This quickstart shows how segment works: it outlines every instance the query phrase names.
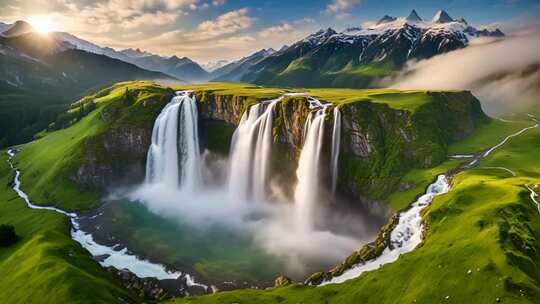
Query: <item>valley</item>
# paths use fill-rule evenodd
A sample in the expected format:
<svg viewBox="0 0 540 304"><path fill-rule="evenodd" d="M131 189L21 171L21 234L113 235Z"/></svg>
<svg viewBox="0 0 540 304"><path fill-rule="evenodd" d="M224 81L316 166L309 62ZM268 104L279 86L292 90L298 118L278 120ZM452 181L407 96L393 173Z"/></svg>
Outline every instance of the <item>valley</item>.
<svg viewBox="0 0 540 304"><path fill-rule="evenodd" d="M532 1L414 1L328 0L314 1L164 0L37 1L19 0L0 4L0 303L237 304L332 304L491 303L536 304L540 298L540 83L540 6Z"/></svg>
<svg viewBox="0 0 540 304"><path fill-rule="evenodd" d="M481 246L489 246L499 249L490 251L492 255L477 258L477 264L469 266L472 270L465 270L462 275L474 275L479 282L493 271L501 272L501 276L508 276L508 282L503 285L495 284L494 292L498 292L501 296L534 298L537 292L534 277L527 268L508 268L509 263L526 263L527 260L534 259L522 246L515 247L517 243L505 243L509 229L526 229L520 235L513 234L512 238L521 237L524 241L531 237L534 230L535 220L519 224L512 222L515 216L519 216L530 209L534 211L536 206L530 198L530 193L524 185L534 186L534 175L530 176L530 171L521 171L515 162L525 161L527 153L512 147L519 147L521 141L533 141L539 130L531 127L530 118L525 116L512 123L507 123L485 117L480 110L474 110L475 99L470 99L468 107L463 105L451 111L466 111L455 117L457 125L462 128L453 142L438 141L441 137L420 136L421 132L414 136L423 139L423 146L419 143L400 143L409 149L419 149L420 153L425 147L426 141L430 142L429 146L439 144L442 150L442 158L435 158L428 163L422 162L416 163L412 157L410 164L400 166L398 171L392 163L373 168L374 172L387 167L394 176L398 172L404 172L392 183L382 175L380 179L388 184L388 191L372 191L361 185L362 179L357 171L344 170L344 165L356 164L361 167L362 157L376 157L377 145L373 146L373 136L367 147L358 146L357 151L354 150L356 140L353 134L348 133L353 124L360 122L356 118L348 123L349 110L358 115L362 109L360 105L364 104L374 107L371 111L377 110L378 104L390 111L420 115L435 105L445 106L445 100L455 94L459 95L464 93L448 93L448 96L416 91L407 92L387 90L365 90L361 91L332 89L297 90L269 88L238 84L225 84L191 85L174 88L165 88L146 82L120 83L100 93L86 97L78 103L93 101L98 107L72 126L63 130L51 132L33 143L25 145L14 157L14 164L21 169L22 188L27 192L36 204L50 205L51 203L61 208L73 211L86 213L100 205L98 198L112 189L105 187L103 183L108 179L107 174L119 174L127 169L119 170L113 166L115 157L120 157L124 160L122 165L140 169L130 169L132 177L124 179L123 187L142 182L144 169L140 167L146 156L142 148L139 153L128 148L132 143L143 142L150 142L151 128L153 119L177 90L192 90L201 111L200 115L201 147L205 150L205 135L209 131L204 129L209 125L211 130L227 130L226 124L235 124L250 104L274 98L288 92L289 96L284 98L272 112L276 113L273 119L275 126L271 131L275 148L272 157L277 157L281 164L289 163L292 167L302 146L295 146L295 133L303 130L288 129L290 119L307 119L302 112L302 103L306 104L305 94L338 105L340 109L343 128L342 132L341 149L337 182L337 191L346 197L355 197L357 210L359 201L366 206L377 206L371 204L389 204L389 210L397 211L413 202L415 197L422 193L438 174L444 174L464 163L471 163L471 159L447 159L448 155L477 153L484 150L480 155L485 155L478 165L457 174L451 181L451 187L447 193L434 198L433 205L427 208L427 212L423 212L423 221L426 221L427 233L418 249L375 271L372 271L337 285L331 284L320 287L302 287L302 284L281 287L266 291L245 290L220 293L200 298L187 298L186 301L216 301L220 303L239 302L244 298L249 300L256 299L272 302L280 297L292 302L297 297L317 299L323 295L339 291L339 302L352 302L362 299L362 293L349 294L347 286L354 283L354 291L359 285L379 288L376 279L366 279L393 271L410 275L405 264L414 265L414 259L425 259L429 255L435 262L431 265L443 270L433 271L432 276L447 275L459 276L455 269L459 263L456 259L449 260L448 253L441 255L433 255L446 242L451 242L450 252L454 248L460 252L475 244L472 248L466 250L472 255L466 260L474 259L474 248ZM108 241L111 237L119 237L123 244L138 255L142 254L151 260L165 262L163 252L154 251L144 254L144 248L160 243L168 247L175 233L195 236L200 232L187 230L178 230L176 221L161 223L160 216L144 210L146 208L144 204L138 206L133 203L114 200L105 203L97 210L80 219L82 231L93 231L96 242L111 246L117 243ZM462 238L459 242L451 235L459 235L462 229L469 229L464 226L451 233L446 229L447 221L462 221L469 217L473 219L471 225L488 225L485 233L499 233L498 242L485 244L480 241L483 233L475 232L467 238ZM476 194L468 194L472 189L485 188L488 192L499 184L513 181L499 190L507 196L509 201L499 202L502 214L490 215L484 213L482 205L486 204L480 196L476 202ZM345 263L330 272L336 274L345 273L359 261L376 257L381 247L386 241L373 235L365 241L377 240L377 246L368 245L349 257ZM202 248L207 248L211 244L217 248L222 248L219 244L212 240L213 236L217 242L226 239L222 233L228 234L222 229L217 229L207 236L199 235L198 240L211 243L201 243ZM293 179L289 174L294 174L294 169L274 171L270 165L269 176L279 176L278 180L285 181ZM253 252L240 253L229 241L231 262L240 256L245 255L244 262L255 256ZM111 274L108 292L115 294L122 283ZM463 195L477 207L466 212L459 208ZM122 235L126 226L132 226L139 236L134 239ZM216 146L216 140L209 147L219 154L228 153L228 149ZM225 275L222 280L226 280L232 276L216 268L216 272L211 276L220 280L218 275ZM227 146L230 144L232 133L221 134L228 138L217 140ZM111 146L110 141L119 138L126 138L126 135L117 138L117 132L128 134L128 140L121 139ZM513 197L517 197L522 207L515 210L511 207L514 202ZM469 127L464 128L463 114L469 112ZM425 290L422 294L429 299L438 296ZM335 261L319 270L325 271L339 263ZM134 220L148 223L148 227L139 227ZM201 275L200 268L194 268L195 280ZM54 184L61 187L62 191L50 192ZM267 255L264 264L269 266L273 258ZM21 209L25 205L18 199L8 199L13 203L19 202ZM91 180L76 178L82 175L94 176ZM185 263L187 256L181 255L175 258ZM322 282L315 276L311 276L309 282ZM492 169L498 167L506 168L513 172L516 176L504 170ZM64 238L69 239L69 229L64 228ZM58 157L59 154L78 156L72 158ZM504 160L507 153L512 153L511 161ZM369 120L361 123L362 129L369 125ZM271 274L267 279L272 279L282 272ZM443 285L443 289L438 288L438 293L452 286ZM103 214L116 214L109 220ZM285 153L285 157L275 151L293 151ZM173 234L169 237L161 231L168 231ZM182 242L196 244L189 240L179 242L180 249ZM356 185L352 187L348 179L354 180ZM456 132L454 127L443 132ZM510 134L518 134L505 140L503 139ZM48 151L49 159L40 151ZM362 192L355 192L355 187L362 188ZM94 222L95 215L103 220ZM363 174L369 173L369 169L363 168ZM214 273L208 268L204 273L210 274ZM67 241L72 246L78 246L72 241ZM93 266L99 268L97 262L92 262ZM376 299L375 302L384 302L384 299ZM100 232L94 227L105 228ZM9 173L9 167L5 167L4 171ZM215 138L218 134L212 134L210 138ZM61 184L53 182L51 180L61 181ZM376 180L377 176L373 176L370 180ZM113 226L124 227L119 230ZM170 266L175 263L164 262ZM458 100L467 100L462 96ZM502 130L494 134L493 130ZM53 141L64 144L52 144ZM81 145L86 148L79 151ZM404 184L411 185L403 189ZM53 146L57 149L44 148ZM183 266L184 270L192 268ZM362 247L359 242L356 248ZM452 294L459 299L460 295ZM528 225L522 228L518 225ZM247 274L247 269L241 272ZM126 297L132 296L127 292ZM360 156L367 151L367 155ZM155 230L153 237L151 230ZM385 284L385 291L389 285ZM488 147L497 147L492 150ZM138 244L132 241L143 242ZM229 289L222 286L220 289ZM445 121L453 121L446 118ZM329 131L325 134L333 134ZM287 188L285 182L283 188ZM123 219L117 223L117 219ZM390 229L391 225L384 229ZM87 259L91 257L85 254ZM499 259L505 257L504 261Z"/></svg>

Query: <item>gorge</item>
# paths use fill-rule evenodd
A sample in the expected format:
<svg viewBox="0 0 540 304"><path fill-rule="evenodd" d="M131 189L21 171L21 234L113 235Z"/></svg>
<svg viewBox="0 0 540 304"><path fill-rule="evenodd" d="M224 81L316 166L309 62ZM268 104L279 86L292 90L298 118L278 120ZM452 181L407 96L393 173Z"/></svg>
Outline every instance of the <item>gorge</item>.
<svg viewBox="0 0 540 304"><path fill-rule="evenodd" d="M86 148L68 177L91 176L91 179L70 178L79 188L103 191L105 199L98 208L75 213L60 197L54 198L55 207L45 208L72 215L73 237L105 267L126 268L139 277L157 277L161 286L176 286L176 293L167 291L169 295L189 295L248 287L269 287L278 275L286 275L307 285L337 283L353 278L363 272L397 260L400 255L415 249L422 240L423 230L421 211L430 204L432 198L449 190L449 179L441 176L419 200L403 200L412 206L399 212L400 207L389 208L385 196L369 190L369 184L363 184L363 174L371 175L370 183L376 182L381 168L388 168L393 176L403 164L412 168L437 166L437 150L446 157L446 145L469 134L486 120L467 93L399 93L400 95L421 94L426 102L412 109L391 108L386 98L394 98L393 92L366 96L371 99L337 103L322 92L312 90L301 93L283 90L259 96L223 93L198 87L185 87L174 90L142 86L113 89L109 92L123 92L142 102L127 102L123 96L103 105L72 127L45 137L40 143L91 121L95 124L114 120L114 127L97 129L97 133L81 141ZM24 194L42 200L33 185L52 174L36 174L22 162L37 145L32 143L23 147L16 155L9 154L11 163L21 168ZM479 156L489 156L511 139L533 128L526 126L466 162L480 162ZM378 177L390 188L403 187L418 195L425 190L403 180L394 183L385 176ZM98 181L122 180L114 174L131 172L125 183L102 189ZM119 151L131 151L138 156L123 153L123 167L120 172L113 161ZM397 153L412 162L403 163L381 162L391 160L392 153ZM144 117L145 122L131 120L138 111L155 113ZM438 126L439 120L429 118L435 113L443 113L446 124ZM217 132L228 140L208 142ZM380 239L386 233L392 241ZM454 108L445 112L440 109L449 106ZM111 159L94 157L105 154Z"/></svg>

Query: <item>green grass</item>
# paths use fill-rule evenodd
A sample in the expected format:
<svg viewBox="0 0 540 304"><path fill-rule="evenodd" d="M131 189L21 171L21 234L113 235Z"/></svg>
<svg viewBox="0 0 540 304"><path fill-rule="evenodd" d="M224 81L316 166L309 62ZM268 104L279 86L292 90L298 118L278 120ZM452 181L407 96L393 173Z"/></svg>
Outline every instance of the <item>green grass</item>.
<svg viewBox="0 0 540 304"><path fill-rule="evenodd" d="M231 95L249 97L257 100L272 99L289 92L304 92L323 101L338 104L366 101L383 104L386 104L394 109L401 109L413 112L420 106L429 102L433 101L433 97L429 95L429 91L421 90L372 89L351 89L329 88L319 88L315 89L309 88L279 88L263 87L251 84L235 83L208 83L204 84L182 85L173 87L177 90L189 90L209 92L218 95Z"/></svg>
<svg viewBox="0 0 540 304"><path fill-rule="evenodd" d="M181 85L172 87L176 90L189 90L209 92L216 95L230 95L248 97L258 100L272 99L292 90L288 89L263 87L251 84L239 83L226 83L214 82L216 83L211 83L187 85Z"/></svg>
<svg viewBox="0 0 540 304"><path fill-rule="evenodd" d="M449 149L449 154L468 154L478 152L492 146L501 141L507 136L518 131L531 124L531 121L526 121L506 122L496 119L492 119L487 123L479 126L479 127L475 132L474 136L454 144Z"/></svg>
<svg viewBox="0 0 540 304"><path fill-rule="evenodd" d="M79 244L71 240L69 233L70 226L68 220L63 215L50 211L29 209L26 205L9 186L10 180L13 176L7 164L6 151L0 151L0 223L14 225L20 240L16 244L6 248L0 248L0 303L123 303L123 300L138 301L136 297L121 287L118 280L99 266Z"/></svg>
<svg viewBox="0 0 540 304"><path fill-rule="evenodd" d="M104 150L101 136L109 129L126 125L135 125L144 123L150 128L159 104L150 108L144 105L145 101L149 98L154 97L167 88L159 87L147 81L118 83L89 97L96 103L97 108L79 121L66 129L45 133L40 139L25 145L21 152L16 155L15 160L16 166L23 172L21 178L24 189L37 204L58 206L67 210L89 210L95 208L99 203L99 193L94 189L78 185L70 179L76 172L84 158L91 153L103 163L110 162L110 156ZM143 91L136 99L134 105L125 105L125 99L126 88L131 92ZM107 115L109 121L105 121L104 114L105 109L112 114Z"/></svg>

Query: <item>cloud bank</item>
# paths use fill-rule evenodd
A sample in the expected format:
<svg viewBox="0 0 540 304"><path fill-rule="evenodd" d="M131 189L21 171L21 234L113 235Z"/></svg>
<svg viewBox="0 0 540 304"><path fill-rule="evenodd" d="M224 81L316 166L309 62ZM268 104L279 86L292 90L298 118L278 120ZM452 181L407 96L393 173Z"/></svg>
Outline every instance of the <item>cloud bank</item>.
<svg viewBox="0 0 540 304"><path fill-rule="evenodd" d="M470 90L482 101L484 109L491 115L498 115L510 112L525 110L533 105L540 105L540 27L533 27L515 34L504 39L495 40L491 39L480 39L473 41L469 47L434 57L430 59L410 63L397 77L385 79L379 85L402 89L462 90Z"/></svg>

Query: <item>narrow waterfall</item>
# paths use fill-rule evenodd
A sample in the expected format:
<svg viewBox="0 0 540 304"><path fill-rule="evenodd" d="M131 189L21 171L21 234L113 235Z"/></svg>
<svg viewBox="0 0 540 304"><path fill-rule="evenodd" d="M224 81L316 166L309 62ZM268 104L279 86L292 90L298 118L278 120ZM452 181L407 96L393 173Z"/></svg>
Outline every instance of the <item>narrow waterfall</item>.
<svg viewBox="0 0 540 304"><path fill-rule="evenodd" d="M279 98L250 106L250 109L243 114L241 121L234 134L231 145L229 178L228 181L229 193L232 199L239 201L245 201L250 199L261 200L265 199L266 195L266 184L271 153L273 112L274 106L282 99Z"/></svg>
<svg viewBox="0 0 540 304"><path fill-rule="evenodd" d="M331 180L332 184L331 185L332 193L335 193L337 184L338 174L338 163L340 150L341 126L341 113L338 107L336 106L333 111L333 117L334 121L333 128L332 140L331 161Z"/></svg>
<svg viewBox="0 0 540 304"><path fill-rule="evenodd" d="M324 124L326 116L326 106L316 111L314 115L310 115L306 121L305 130L306 134L298 165L297 173L298 184L296 187L294 195L295 201L296 223L298 228L303 231L308 231L313 229L313 222L314 210L316 206L315 202L319 200L320 176L320 159L324 133Z"/></svg>
<svg viewBox="0 0 540 304"><path fill-rule="evenodd" d="M197 106L195 97L190 97L188 92L179 92L165 107L159 115L155 122L152 134L152 142L147 155L146 180L146 184L162 184L168 187L191 191L195 190L201 183L201 174L198 129L198 119Z"/></svg>

